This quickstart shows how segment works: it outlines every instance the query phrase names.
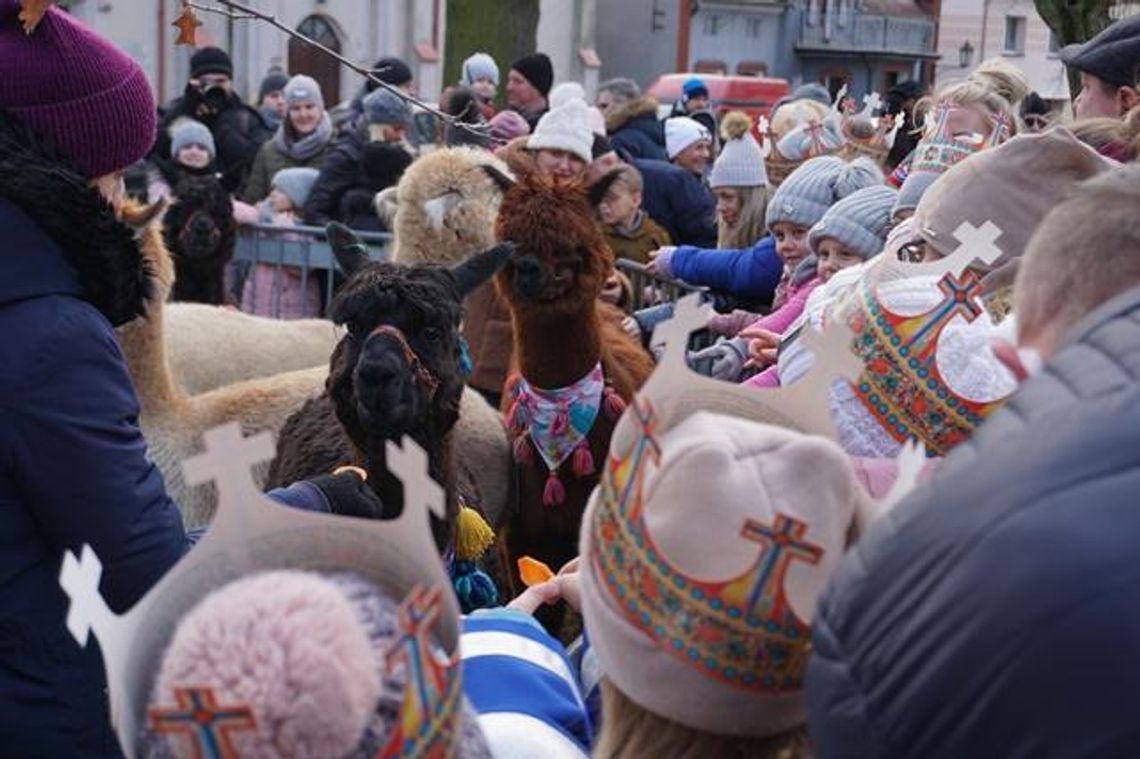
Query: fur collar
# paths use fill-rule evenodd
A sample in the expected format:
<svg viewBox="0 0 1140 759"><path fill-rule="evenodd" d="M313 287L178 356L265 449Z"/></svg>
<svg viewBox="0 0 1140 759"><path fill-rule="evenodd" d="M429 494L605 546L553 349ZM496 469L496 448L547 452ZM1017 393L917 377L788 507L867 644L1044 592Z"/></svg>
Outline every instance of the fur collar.
<svg viewBox="0 0 1140 759"><path fill-rule="evenodd" d="M656 120L658 106L658 102L653 96L644 95L608 109L605 118L607 133L612 134L624 127L633 119L650 115Z"/></svg>
<svg viewBox="0 0 1140 759"><path fill-rule="evenodd" d="M100 311L115 327L144 314L151 286L146 264L132 229L116 219L111 207L83 176L39 142L29 130L14 123L4 112L0 110L0 196L18 207L56 243L62 256L76 271L82 297Z"/></svg>

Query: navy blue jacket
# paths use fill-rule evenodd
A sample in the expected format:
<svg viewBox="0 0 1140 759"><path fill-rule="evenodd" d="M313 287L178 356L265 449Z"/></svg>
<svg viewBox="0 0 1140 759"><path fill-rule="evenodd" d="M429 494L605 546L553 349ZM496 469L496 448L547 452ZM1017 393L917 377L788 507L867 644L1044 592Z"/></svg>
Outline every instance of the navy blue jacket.
<svg viewBox="0 0 1140 759"><path fill-rule="evenodd" d="M642 159L634 159L633 164L642 174L644 181L642 209L659 224L665 228L676 243L706 247L715 247L717 238L715 222L715 198L707 186L691 172L665 161Z"/></svg>
<svg viewBox="0 0 1140 759"><path fill-rule="evenodd" d="M680 246L674 252L670 260L670 269L674 277L695 285L706 286L718 292L733 295L750 302L770 304L783 272L783 262L776 253L774 238L768 234L749 249L703 249L692 246Z"/></svg>
<svg viewBox="0 0 1140 759"><path fill-rule="evenodd" d="M606 115L606 124L610 142L615 150L631 158L667 161L663 125L657 118L657 101L650 96L644 96L611 107Z"/></svg>
<svg viewBox="0 0 1140 759"><path fill-rule="evenodd" d="M0 755L26 757L119 756L118 746L110 727L102 661L94 638L82 650L64 626L69 603L58 582L63 555L89 543L103 563L101 591L112 609L122 613L137 601L185 551L185 539L178 511L166 495L161 475L146 455L146 446L137 423L138 403L111 322L96 302L120 322L141 304L142 260L132 237L79 177L29 169L38 159L20 153L0 127L0 335L0 460ZM99 276L83 279L72 261L101 269ZM50 199L50 203L32 201L28 214L12 200L18 197ZM66 249L56 238L55 231L70 242Z"/></svg>
<svg viewBox="0 0 1140 759"><path fill-rule="evenodd" d="M1134 289L1099 308L1072 332L1065 347L964 445L953 452L933 479L870 529L843 561L824 598L814 623L814 652L807 673L809 724L816 756L826 759L841 757L1120 757L1140 755L1140 726L1135 698L1140 691L1140 330L1140 289Z"/></svg>

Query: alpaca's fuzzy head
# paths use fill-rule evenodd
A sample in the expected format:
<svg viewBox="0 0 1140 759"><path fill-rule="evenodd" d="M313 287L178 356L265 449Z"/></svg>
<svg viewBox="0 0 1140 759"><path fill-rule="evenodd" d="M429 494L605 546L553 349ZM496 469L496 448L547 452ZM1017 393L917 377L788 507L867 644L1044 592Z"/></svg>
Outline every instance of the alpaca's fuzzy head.
<svg viewBox="0 0 1140 759"><path fill-rule="evenodd" d="M500 240L514 244L514 253L497 278L498 288L514 312L541 314L549 316L575 313L598 297L614 265L613 256L596 221L591 197L603 197L617 175L606 175L588 192L584 184L558 182L536 174L527 174L505 195L498 218L497 229Z"/></svg>
<svg viewBox="0 0 1140 759"><path fill-rule="evenodd" d="M351 276L330 305L330 317L348 330L332 354L328 387L338 417L353 443L365 453L382 440L397 440L406 433L421 442L447 433L456 421L465 378L464 353L460 331L463 299L471 290L493 275L511 251L505 246L477 254L455 268L428 267L410 268L386 262L372 263L364 253L347 253L329 230L340 264Z"/></svg>
<svg viewBox="0 0 1140 759"><path fill-rule="evenodd" d="M190 176L180 182L175 189L177 200L167 213L164 223L164 229L168 245L176 259L201 262L213 260L223 265L233 256L236 232L232 201L219 180L212 176Z"/></svg>
<svg viewBox="0 0 1140 759"><path fill-rule="evenodd" d="M495 222L502 196L502 188L493 176L495 171L506 177L509 173L506 166L488 152L465 147L455 147L437 150L416 160L404 174L398 186L398 204L394 222L396 241L392 260L409 265L426 264L454 265L476 252L493 247Z"/></svg>

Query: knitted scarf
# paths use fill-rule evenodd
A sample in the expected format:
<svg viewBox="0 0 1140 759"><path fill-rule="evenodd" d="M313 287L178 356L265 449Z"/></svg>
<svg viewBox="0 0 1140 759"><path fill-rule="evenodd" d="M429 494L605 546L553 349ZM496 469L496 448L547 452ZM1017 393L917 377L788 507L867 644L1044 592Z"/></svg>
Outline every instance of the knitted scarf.
<svg viewBox="0 0 1140 759"><path fill-rule="evenodd" d="M283 121L274 135L274 144L281 153L296 161L304 161L316 155L331 140L333 133L333 126L328 113L324 112L318 125L314 131L298 139L293 138L287 121Z"/></svg>

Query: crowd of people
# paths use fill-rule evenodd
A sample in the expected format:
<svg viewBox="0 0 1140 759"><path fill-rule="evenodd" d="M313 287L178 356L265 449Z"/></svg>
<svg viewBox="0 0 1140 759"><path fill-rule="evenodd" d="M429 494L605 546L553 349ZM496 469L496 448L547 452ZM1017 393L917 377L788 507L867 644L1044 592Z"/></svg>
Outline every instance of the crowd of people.
<svg viewBox="0 0 1140 759"><path fill-rule="evenodd" d="M718 107L697 75L667 110L627 77L601 82L591 103L581 83L557 83L547 55L524 55L503 71L488 53L474 51L438 102L449 119L439 145L416 144L413 73L399 58L382 58L348 103L328 104L312 77L272 70L250 104L235 92L232 58L214 46L194 51L184 95L159 109L141 66L105 39L56 7L26 34L16 0L0 0L0 330L0 520L0 756L396 756L795 757L1131 756L1140 743L1130 698L1140 683L1136 570L1140 453L1140 168L1140 15L1124 19L1059 55L1082 80L1070 115L1041 112L1024 75L1007 60L983 61L968 77L932 88L902 82L880 110L858 110L810 82L772 106L765 130L748 114ZM462 536L436 553L416 477L404 479L404 510L424 509L420 536L407 515L334 531L339 516L303 513L286 490L268 494L312 543L288 543L253 520L242 549L202 527L187 532L139 429L139 403L115 328L145 316L155 268L139 247L147 204L176 199L187 177L215 176L227 190L237 223L397 232L402 178L445 150L484 166L497 192L573 192L589 199L591 233L636 271L699 288L713 342L698 351L662 325L692 316L672 301L634 310L630 280L608 259L597 312L640 342L659 368L625 407L598 373L569 388L549 388L551 439L606 410L620 416L581 521L579 557L561 567L520 570L527 589L461 617L451 588ZM500 408L512 358L512 317L501 288L449 285L468 298L463 344L454 351L470 387ZM259 292L276 292L274 316L319 316L325 307L317 282L262 263L245 272L237 303L256 313ZM113 614L143 609L129 657L120 641L88 641L85 624L97 605L74 589L87 549L99 558L98 593ZM582 264L554 261L551 288L572 288ZM124 173L144 166L146 198L127 198ZM378 325L396 335L409 365L436 383L399 329ZM550 625L547 607L571 609L569 624ZM241 550L266 569L239 572ZM424 208L439 232L447 207ZM586 471L579 447L563 459ZM444 303L419 304L420 321ZM502 424L526 425L513 409Z"/></svg>

